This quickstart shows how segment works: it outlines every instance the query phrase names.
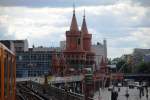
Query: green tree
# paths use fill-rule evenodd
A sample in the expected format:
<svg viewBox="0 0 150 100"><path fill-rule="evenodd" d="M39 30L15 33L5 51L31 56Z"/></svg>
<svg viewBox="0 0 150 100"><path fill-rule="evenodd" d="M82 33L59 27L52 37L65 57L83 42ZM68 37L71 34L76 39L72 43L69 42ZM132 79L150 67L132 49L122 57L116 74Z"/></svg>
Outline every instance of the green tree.
<svg viewBox="0 0 150 100"><path fill-rule="evenodd" d="M111 65L111 59L107 59L108 61L108 65Z"/></svg>
<svg viewBox="0 0 150 100"><path fill-rule="evenodd" d="M117 69L117 71L120 71L124 73L131 73L131 68L129 64L125 61L124 60L120 60L116 65Z"/></svg>
<svg viewBox="0 0 150 100"><path fill-rule="evenodd" d="M126 63L124 60L119 60L121 61L118 61L116 65L117 71L119 71L122 66Z"/></svg>
<svg viewBox="0 0 150 100"><path fill-rule="evenodd" d="M150 73L150 62L142 62L138 64L136 68L138 74L139 73Z"/></svg>

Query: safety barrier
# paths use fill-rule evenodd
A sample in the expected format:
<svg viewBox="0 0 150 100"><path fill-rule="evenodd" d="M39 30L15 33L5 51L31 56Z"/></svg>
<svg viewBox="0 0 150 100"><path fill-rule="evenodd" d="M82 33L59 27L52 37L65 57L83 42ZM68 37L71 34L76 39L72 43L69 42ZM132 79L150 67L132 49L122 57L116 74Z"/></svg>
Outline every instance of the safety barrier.
<svg viewBox="0 0 150 100"><path fill-rule="evenodd" d="M71 92L67 90L58 88L58 87L47 85L41 85L41 84L29 81L27 84L29 84L27 85L32 87L32 89L33 89L41 94L42 94L46 96L50 96L51 98L55 98L57 100L85 100L84 97L84 95L75 93L73 92Z"/></svg>

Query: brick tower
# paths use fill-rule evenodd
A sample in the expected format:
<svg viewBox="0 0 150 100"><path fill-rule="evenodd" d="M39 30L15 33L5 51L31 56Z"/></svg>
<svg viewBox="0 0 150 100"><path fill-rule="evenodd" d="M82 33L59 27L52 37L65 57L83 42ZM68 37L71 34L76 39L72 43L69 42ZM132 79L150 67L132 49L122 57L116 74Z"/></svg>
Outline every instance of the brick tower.
<svg viewBox="0 0 150 100"><path fill-rule="evenodd" d="M85 14L85 10L84 13L82 25L81 30L83 38L83 46L84 50L90 52L91 50L91 44L92 34L89 34L88 31L86 23Z"/></svg>
<svg viewBox="0 0 150 100"><path fill-rule="evenodd" d="M66 48L63 53L64 53L65 58L67 63L66 64L68 69L72 71L77 74L81 73L86 68L90 68L92 69L94 62L94 53L91 52L91 41L92 35L88 33L88 31L85 18L85 14L84 14L82 26L81 30L79 30L76 18L75 11L75 7L73 10L73 15L71 23L70 30L68 31L66 31Z"/></svg>
<svg viewBox="0 0 150 100"><path fill-rule="evenodd" d="M82 25L81 30L83 42L83 48L86 53L86 57L85 66L84 64L85 68L90 68L92 65L92 71L95 66L94 65L95 61L94 56L96 55L92 52L91 51L91 44L92 34L89 33L88 30L85 17L85 10L84 13Z"/></svg>

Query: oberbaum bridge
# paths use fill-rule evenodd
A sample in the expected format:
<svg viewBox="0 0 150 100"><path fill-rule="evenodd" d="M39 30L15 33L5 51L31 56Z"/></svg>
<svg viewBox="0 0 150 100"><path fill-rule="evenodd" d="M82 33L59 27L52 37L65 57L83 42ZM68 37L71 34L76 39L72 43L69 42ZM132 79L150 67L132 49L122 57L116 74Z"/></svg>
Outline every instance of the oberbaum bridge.
<svg viewBox="0 0 150 100"><path fill-rule="evenodd" d="M78 29L78 26L75 13L75 9L74 9L71 23L70 30L66 32L66 48L58 55L56 51L53 51L52 60L52 69L51 73L48 74L50 75L45 75L44 77L40 77L18 78L16 80L16 94L15 98L18 100L94 100L93 97L95 92L99 90L99 88L103 88L114 82L121 82L125 77L134 78L139 76L137 75L124 75L121 71L114 73L111 72L109 67L107 65L107 57L102 57L99 66L101 66L100 69L96 69L98 68L95 63L95 59L96 55L91 50L91 44L92 34L89 33L87 27L86 23L85 14L84 13L83 20L81 30ZM5 64L3 61L1 65ZM7 99L3 99L1 100L5 100ZM144 74L143 77L145 77ZM2 45L1 48L3 47Z"/></svg>

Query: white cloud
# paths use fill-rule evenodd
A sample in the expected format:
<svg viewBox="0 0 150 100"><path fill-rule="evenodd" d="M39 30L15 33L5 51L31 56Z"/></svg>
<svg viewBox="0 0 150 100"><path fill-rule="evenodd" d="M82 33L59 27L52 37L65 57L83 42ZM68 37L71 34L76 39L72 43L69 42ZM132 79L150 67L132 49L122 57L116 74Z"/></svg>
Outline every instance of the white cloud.
<svg viewBox="0 0 150 100"><path fill-rule="evenodd" d="M41 9L35 8L16 7L15 7L7 7L2 9L5 11L1 16L0 14L0 26L5 25L8 29L8 33L6 34L12 34L17 38L15 39L20 39L31 38L29 39L35 38L33 39L47 38L51 37L51 40L55 35L56 34L60 34L60 35L61 36L57 35L58 37L56 38L62 38L61 34L62 34L64 34L68 27L64 24L66 24L68 20L65 15L65 11L63 12L62 12L63 10L62 9L46 8ZM14 12L12 13L11 11L13 10ZM70 12L69 9L68 11Z"/></svg>
<svg viewBox="0 0 150 100"><path fill-rule="evenodd" d="M141 28L136 31L132 33L131 33L133 37L135 37L138 41L137 42L139 43L140 47L145 48L150 48L150 28Z"/></svg>
<svg viewBox="0 0 150 100"><path fill-rule="evenodd" d="M150 33L150 27L144 28L136 27L134 26L139 26L144 24L143 19L148 19L148 16L146 14L150 13L150 12L149 8L141 6L137 4L132 4L134 3L129 0L125 1L127 2L118 2L113 5L107 5L87 6L77 7L76 10L76 14L78 22L78 25L81 26L83 11L84 7L86 10L86 18L89 30L89 32L93 34L93 42L97 41L101 41L104 38L108 39L108 45L109 57L121 56L121 54L126 53L130 53L132 49L136 47L136 46L141 47L149 47L150 43L148 36L150 36L149 31ZM52 42L55 46L55 42L58 46L58 42L65 39L65 31L69 29L70 24L72 15L72 8L50 8L46 7L42 8L38 8L16 7L0 7L0 28L1 26L0 34L3 34L1 38L2 39L6 38L8 36L15 36L12 38L21 39L29 39L30 45L35 44L44 45L48 45L49 47ZM4 29L5 29L5 31L1 31Z"/></svg>
<svg viewBox="0 0 150 100"><path fill-rule="evenodd" d="M124 48L126 47L122 48L112 47L108 47L108 56L112 58L119 57L124 54L131 54L133 50L133 48Z"/></svg>

